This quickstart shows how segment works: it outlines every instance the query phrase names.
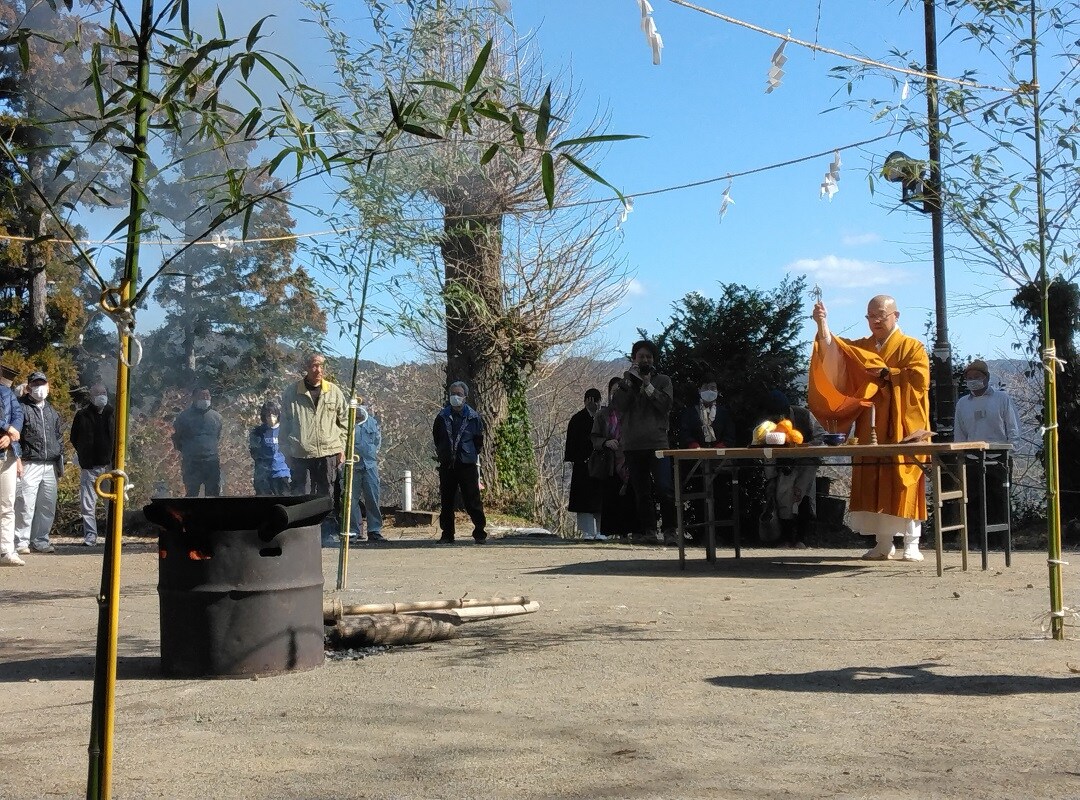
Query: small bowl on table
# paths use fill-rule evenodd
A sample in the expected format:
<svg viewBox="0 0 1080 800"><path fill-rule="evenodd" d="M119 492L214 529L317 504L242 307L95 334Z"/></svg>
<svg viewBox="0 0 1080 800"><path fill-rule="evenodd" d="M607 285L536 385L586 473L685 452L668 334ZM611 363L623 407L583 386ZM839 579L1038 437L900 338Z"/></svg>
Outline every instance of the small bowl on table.
<svg viewBox="0 0 1080 800"><path fill-rule="evenodd" d="M823 443L828 446L837 446L845 444L847 440L847 434L841 433L827 433L822 436Z"/></svg>

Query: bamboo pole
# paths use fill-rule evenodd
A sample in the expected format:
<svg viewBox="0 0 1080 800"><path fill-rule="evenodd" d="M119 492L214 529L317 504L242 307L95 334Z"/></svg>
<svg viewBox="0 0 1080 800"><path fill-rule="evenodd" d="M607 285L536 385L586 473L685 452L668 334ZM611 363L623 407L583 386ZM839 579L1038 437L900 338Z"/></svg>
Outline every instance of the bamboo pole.
<svg viewBox="0 0 1080 800"><path fill-rule="evenodd" d="M1056 373L1059 363L1056 357L1055 342L1050 338L1049 303L1049 279L1047 265L1047 216L1046 212L1041 141L1042 132L1037 59L1038 32L1036 0L1030 0L1030 27L1031 80L1029 85L1032 98L1034 132L1034 166L1037 198L1039 273L1041 296L1041 355L1044 379L1044 413L1043 432L1044 468L1047 496L1047 536L1050 606L1050 627L1053 639L1064 640L1064 614L1062 580L1061 535L1061 520L1058 470L1059 466Z"/></svg>
<svg viewBox="0 0 1080 800"><path fill-rule="evenodd" d="M353 386L353 394L349 401L347 438L345 452L344 469L341 499L342 506L339 513L340 522L339 539L339 560L336 589L341 590L346 588L348 579L349 536L351 523L352 489L354 468L357 458L355 451L355 432L357 411L359 404L355 395L355 386Z"/></svg>
<svg viewBox="0 0 1080 800"><path fill-rule="evenodd" d="M464 622L476 621L534 613L539 610L539 604L536 600L522 604L502 604L454 609L448 610L442 613L455 616Z"/></svg>
<svg viewBox="0 0 1080 800"><path fill-rule="evenodd" d="M344 604L338 599L324 601L323 607L324 621L329 623L339 620L345 616L385 614L396 614L419 611L432 611L505 605L527 605L530 601L525 595L506 598L472 599L465 598L446 600L413 601L398 603L372 604Z"/></svg>
<svg viewBox="0 0 1080 800"><path fill-rule="evenodd" d="M87 788L87 800L108 800L111 795L119 616L121 543L123 532L127 425L129 417L130 362L134 307L139 269L140 239L146 207L145 191L149 121L150 36L153 28L154 0L143 0L137 41L137 70L132 144L134 152L131 169L128 232L125 250L124 271L117 299L107 290L99 301L102 308L116 319L127 316L128 325L118 325L119 345L117 371L114 451L111 493L103 491L100 478L95 488L98 494L112 501L112 516L102 571L92 707Z"/></svg>

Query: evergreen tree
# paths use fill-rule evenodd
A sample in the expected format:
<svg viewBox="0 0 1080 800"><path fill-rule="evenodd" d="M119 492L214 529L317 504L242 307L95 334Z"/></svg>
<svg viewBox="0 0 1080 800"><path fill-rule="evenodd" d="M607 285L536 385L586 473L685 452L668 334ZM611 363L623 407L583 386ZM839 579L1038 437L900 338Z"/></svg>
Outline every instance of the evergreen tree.
<svg viewBox="0 0 1080 800"><path fill-rule="evenodd" d="M703 375L710 372L717 379L721 402L732 414L738 433L740 445L748 442L752 428L763 419L764 399L771 389L781 389L793 403L804 398L807 361L804 342L798 340L800 329L807 315L806 280L803 276L785 279L774 289L764 290L733 283L721 283L719 295L713 299L692 292L675 305L671 321L655 339L660 351L659 369L671 377L676 391L673 425L677 425L678 415L683 407L696 401L696 390Z"/></svg>

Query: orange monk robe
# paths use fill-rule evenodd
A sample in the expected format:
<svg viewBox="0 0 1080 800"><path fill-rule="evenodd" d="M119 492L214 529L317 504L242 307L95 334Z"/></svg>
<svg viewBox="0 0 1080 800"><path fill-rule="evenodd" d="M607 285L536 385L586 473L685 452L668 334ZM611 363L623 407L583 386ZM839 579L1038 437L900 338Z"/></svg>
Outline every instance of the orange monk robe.
<svg viewBox="0 0 1080 800"><path fill-rule="evenodd" d="M914 432L929 429L929 359L920 340L904 335L897 327L878 351L873 337L847 341L833 335L838 359L826 358L826 349L815 339L809 374L808 407L828 430L847 431L852 421L860 444L870 444L870 405L874 406L878 444L897 443ZM858 457L853 460L850 510L889 514L908 519L925 520L927 516L924 473L918 464L898 464L895 460ZM883 381L879 376L883 367L889 370L889 381Z"/></svg>

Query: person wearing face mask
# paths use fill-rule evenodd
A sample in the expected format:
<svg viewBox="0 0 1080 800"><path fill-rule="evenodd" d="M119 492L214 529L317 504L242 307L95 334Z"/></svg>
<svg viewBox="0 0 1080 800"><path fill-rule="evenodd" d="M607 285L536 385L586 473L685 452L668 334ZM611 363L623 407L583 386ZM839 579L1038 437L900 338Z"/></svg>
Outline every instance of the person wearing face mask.
<svg viewBox="0 0 1080 800"><path fill-rule="evenodd" d="M871 425L880 445L927 439L929 435L929 359L921 341L904 334L899 327L900 312L893 297L879 294L868 302L866 317L871 335L850 341L833 335L827 322L827 308L818 299L811 315L817 326L809 374L808 405L815 417L835 432L846 432L853 422L859 443L871 444ZM874 536L877 544L862 556L866 560L884 561L895 557L894 537L903 537L903 561L918 562L924 559L919 549L922 524L927 518L925 477L920 463L903 463L887 458L857 457L853 459L848 525L863 535Z"/></svg>
<svg viewBox="0 0 1080 800"><path fill-rule="evenodd" d="M279 447L280 415L280 406L275 400L267 400L260 408L260 424L250 431L248 439L249 452L254 462L253 483L256 495L269 495L282 496L290 493L290 470Z"/></svg>
<svg viewBox="0 0 1080 800"><path fill-rule="evenodd" d="M98 497L94 487L98 477L111 469L114 446L114 408L109 404L106 387L98 381L89 388L90 402L78 411L74 416L70 432L70 440L75 450L80 470L80 508L83 525L84 545L93 547L98 541L97 518Z"/></svg>
<svg viewBox="0 0 1080 800"><path fill-rule="evenodd" d="M55 549L49 539L55 515L58 483L63 474L64 462L64 444L63 427L59 414L48 401L49 391L48 379L44 373L37 371L29 375L27 393L21 398L24 420L19 446L21 451L18 474L20 479L15 500L15 545L17 554L38 553L53 553Z"/></svg>
<svg viewBox="0 0 1080 800"><path fill-rule="evenodd" d="M654 365L660 351L652 341L640 340L632 345L630 366L613 395L611 403L623 415L620 441L629 471L631 485L634 489L639 528L646 541L654 539L668 545L676 544L676 521L673 480L670 459L656 457L655 451L669 448L669 417L674 399L672 382L669 377L658 372ZM656 500L660 501L662 535L656 532Z"/></svg>
<svg viewBox="0 0 1080 800"><path fill-rule="evenodd" d="M15 524L15 507L20 459L19 441L23 424L23 407L9 387L15 375L13 370L3 366L3 376L0 380L0 566L25 566L25 562L16 551L14 534Z"/></svg>
<svg viewBox="0 0 1080 800"><path fill-rule="evenodd" d="M358 541L363 539L362 526L366 518L367 538L369 542L386 542L381 533L382 519L380 508L380 482L378 468L378 454L382 440L381 430L377 420L364 404L358 408L354 437L357 460L354 466L352 495L353 503L351 518L354 535Z"/></svg>
<svg viewBox="0 0 1080 800"><path fill-rule="evenodd" d="M599 410L601 397L599 390L592 388L584 393L584 407L573 415L568 422L564 447L564 461L571 464L571 477L567 509L576 515L577 528L584 540L607 540L606 536L599 531L598 520L601 509L601 482L589 474L589 462L593 449L591 437L595 416Z"/></svg>
<svg viewBox="0 0 1080 800"><path fill-rule="evenodd" d="M434 419L432 433L439 464L441 544L452 544L455 540L455 501L459 488L463 504L473 523L473 537L476 544L484 544L487 538L486 521L479 485L480 477L479 458L483 443L484 430L481 416L465 402L469 388L462 380L450 384L447 403Z"/></svg>
<svg viewBox="0 0 1080 800"><path fill-rule="evenodd" d="M594 453L590 462L591 474L601 480L601 509L599 517L600 532L607 538L641 535L638 525L634 495L630 483L629 471L620 444L622 414L611 403L612 396L622 381L621 377L613 377L607 385L608 401L597 412L593 420L591 439Z"/></svg>
<svg viewBox="0 0 1080 800"><path fill-rule="evenodd" d="M706 373L700 381L698 388L698 402L684 409L680 418L680 445L685 448L692 449L703 447L717 448L734 447L736 435L734 423L726 408L718 404L718 385L714 376Z"/></svg>
<svg viewBox="0 0 1080 800"><path fill-rule="evenodd" d="M219 496L221 491L221 475L219 455L219 445L223 421L221 415L211 408L211 395L208 389L199 387L192 390L190 406L179 414L173 422L172 444L181 454L182 476L187 497L198 497L201 488L207 498Z"/></svg>
<svg viewBox="0 0 1080 800"><path fill-rule="evenodd" d="M978 441L1012 445L1015 451L1021 443L1019 416L1014 402L1008 394L991 386L989 368L985 361L978 359L973 361L964 369L963 378L967 393L956 402L954 438L956 442ZM1009 462L1004 453L987 452L986 457L986 497L987 521L990 525L1005 523L1010 501L1008 489L1010 484ZM978 476L977 456L968 456L966 463L968 494L968 510L967 517L970 533L980 542L983 534L980 517L975 511L982 502L982 484Z"/></svg>

